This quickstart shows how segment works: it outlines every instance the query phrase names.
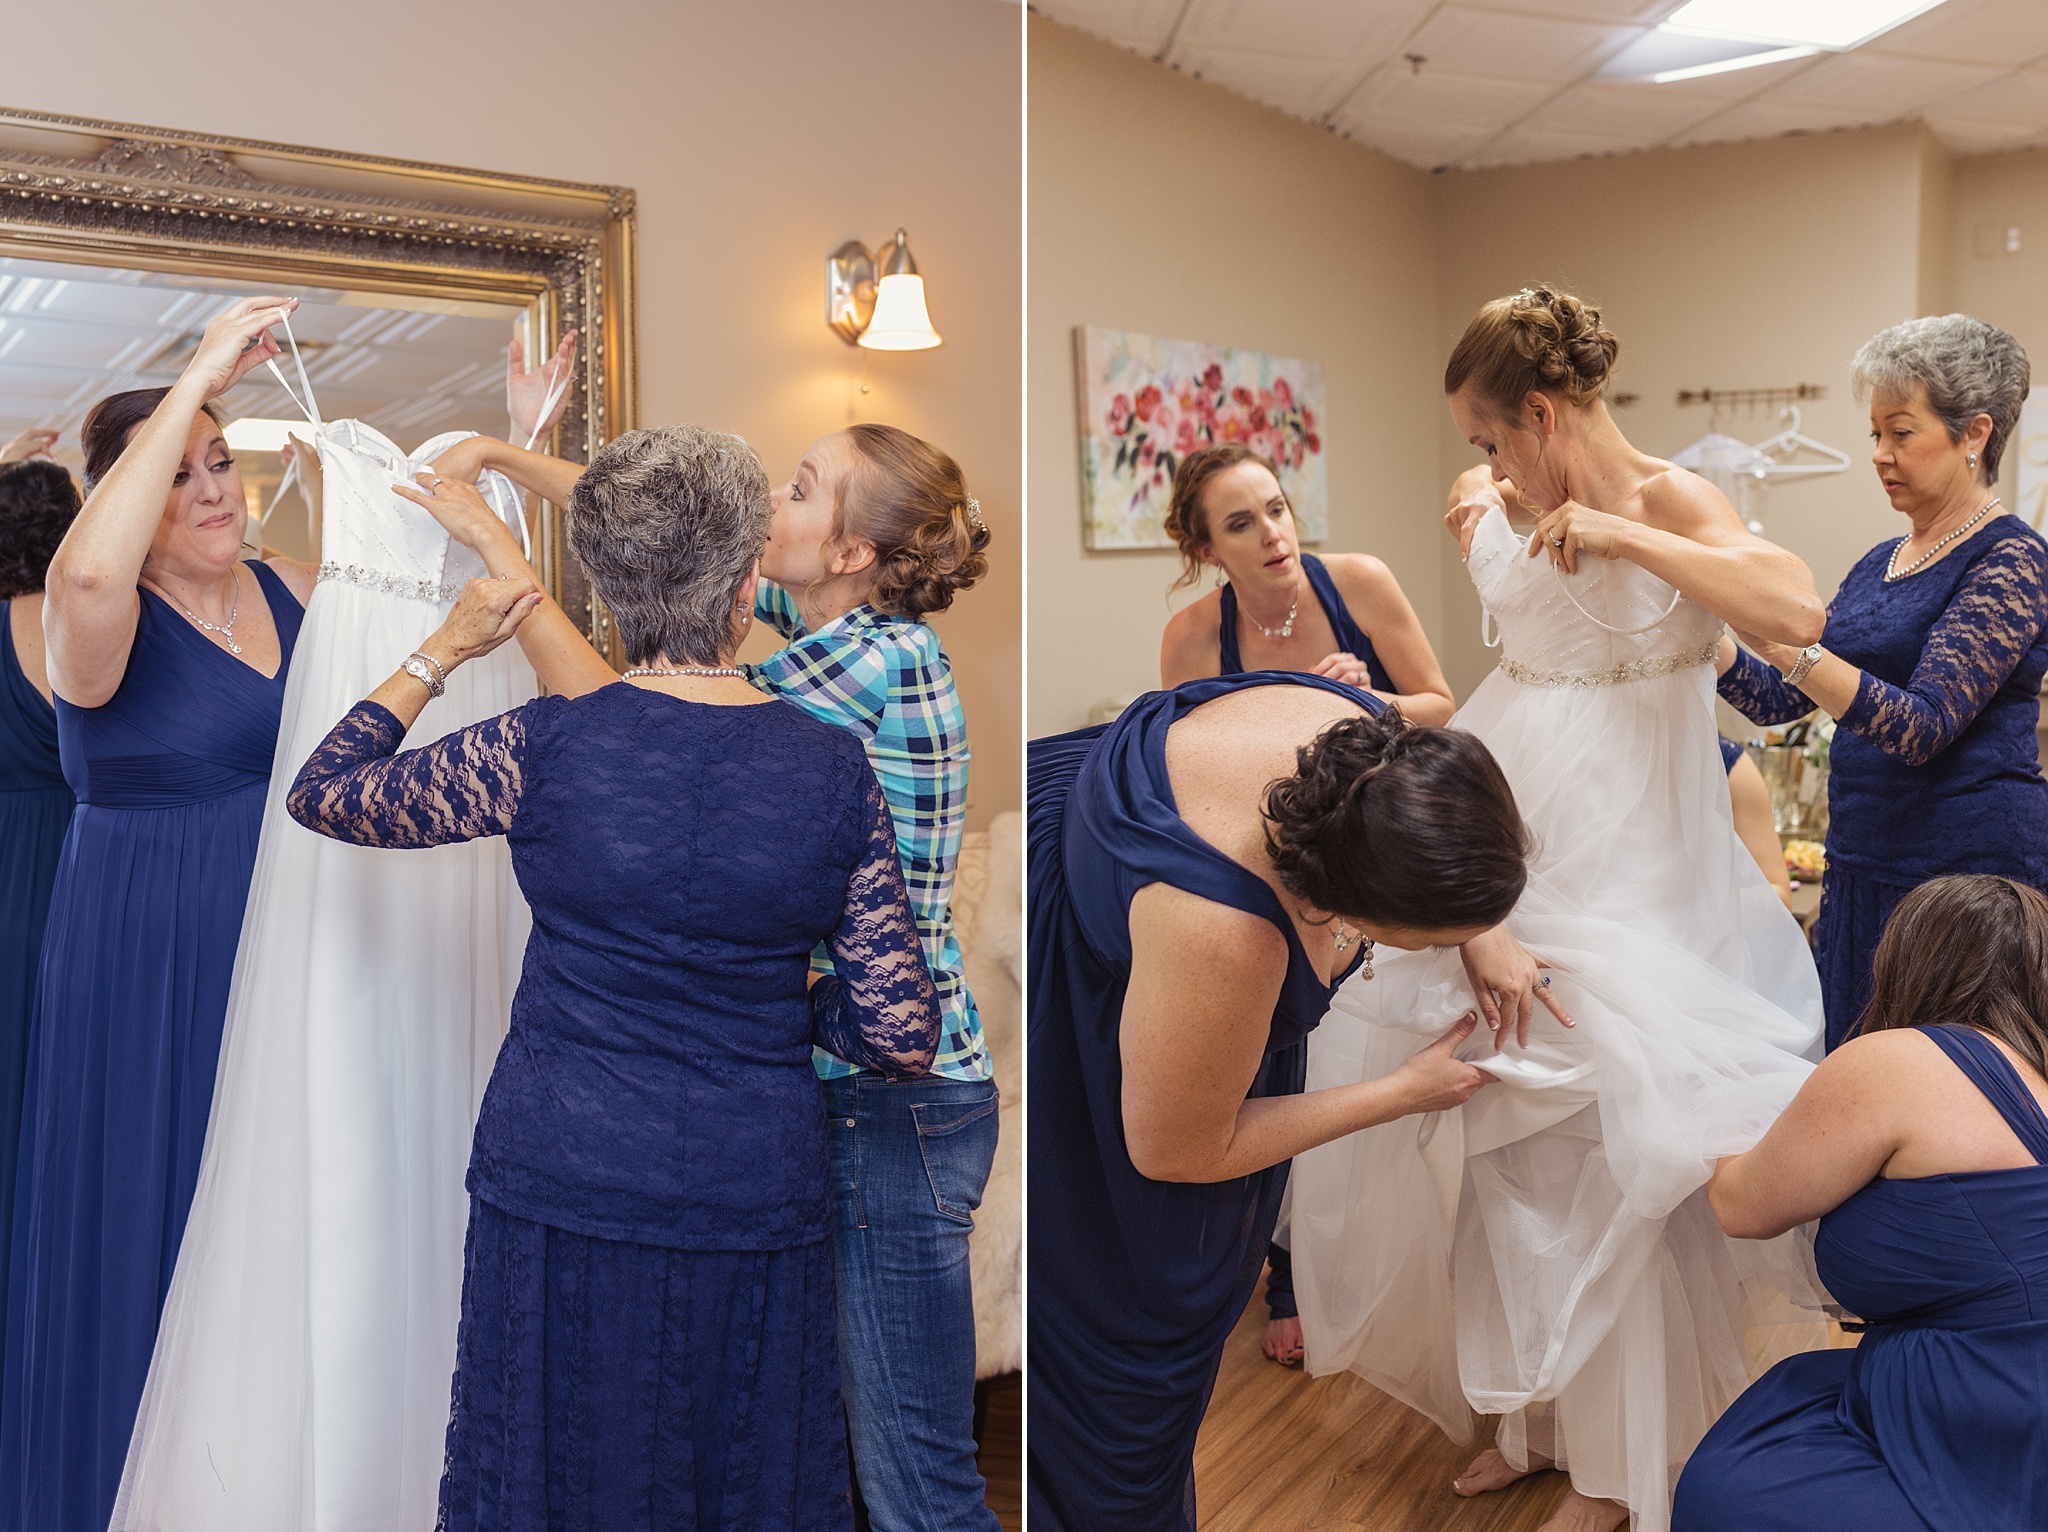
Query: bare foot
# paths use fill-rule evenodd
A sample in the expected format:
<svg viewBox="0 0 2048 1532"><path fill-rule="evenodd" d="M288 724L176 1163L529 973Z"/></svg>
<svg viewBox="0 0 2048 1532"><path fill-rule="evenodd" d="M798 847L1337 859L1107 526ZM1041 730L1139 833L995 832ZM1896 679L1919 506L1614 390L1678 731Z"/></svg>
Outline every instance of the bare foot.
<svg viewBox="0 0 2048 1532"><path fill-rule="evenodd" d="M1474 1459L1453 1483L1454 1492L1461 1496L1469 1497L1501 1489L1530 1474L1547 1470L1551 1465L1546 1461L1532 1457L1528 1470L1516 1470L1497 1449L1489 1448ZM1560 1532L1559 1528L1547 1532Z"/></svg>
<svg viewBox="0 0 2048 1532"><path fill-rule="evenodd" d="M1263 1343L1264 1353L1271 1359L1284 1365L1297 1365L1304 1360L1305 1348L1300 1320L1295 1317L1273 1318L1269 1323Z"/></svg>
<svg viewBox="0 0 2048 1532"><path fill-rule="evenodd" d="M1572 1488L1548 1520L1543 1523L1537 1532L1609 1532L1626 1524L1629 1517L1627 1507L1619 1502L1602 1499L1590 1499Z"/></svg>

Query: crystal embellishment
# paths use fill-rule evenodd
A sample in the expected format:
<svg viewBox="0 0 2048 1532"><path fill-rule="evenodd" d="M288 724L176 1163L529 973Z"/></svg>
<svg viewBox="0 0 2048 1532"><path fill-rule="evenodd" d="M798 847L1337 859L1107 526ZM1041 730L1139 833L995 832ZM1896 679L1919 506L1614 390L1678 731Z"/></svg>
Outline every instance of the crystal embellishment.
<svg viewBox="0 0 2048 1532"><path fill-rule="evenodd" d="M455 601L460 594L462 584L413 579L355 564L338 564L330 562L320 565L318 581L344 583L363 589L429 603L447 603Z"/></svg>
<svg viewBox="0 0 2048 1532"><path fill-rule="evenodd" d="M1719 638L1699 649L1652 657L1596 671L1560 671L1539 669L1505 656L1498 666L1509 678L1525 685L1548 687L1593 687L1619 685L1664 676L1710 663L1718 656Z"/></svg>

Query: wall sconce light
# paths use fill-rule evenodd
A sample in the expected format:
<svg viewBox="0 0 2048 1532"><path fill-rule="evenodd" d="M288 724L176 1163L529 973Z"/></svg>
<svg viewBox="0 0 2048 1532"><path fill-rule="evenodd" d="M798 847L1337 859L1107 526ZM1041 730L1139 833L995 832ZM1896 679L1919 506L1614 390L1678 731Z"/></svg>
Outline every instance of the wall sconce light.
<svg viewBox="0 0 2048 1532"><path fill-rule="evenodd" d="M905 231L899 228L892 243L877 257L858 241L849 240L828 256L828 325L848 344L870 349L900 351L929 349L941 345L941 337L933 330L927 309L923 280L908 248Z"/></svg>

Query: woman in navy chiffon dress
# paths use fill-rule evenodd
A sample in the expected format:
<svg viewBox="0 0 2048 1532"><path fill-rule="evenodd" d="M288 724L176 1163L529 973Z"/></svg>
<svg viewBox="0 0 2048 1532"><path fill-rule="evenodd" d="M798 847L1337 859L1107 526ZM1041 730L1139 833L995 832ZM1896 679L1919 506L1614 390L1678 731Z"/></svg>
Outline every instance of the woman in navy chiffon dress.
<svg viewBox="0 0 2048 1532"><path fill-rule="evenodd" d="M64 773L78 800L60 858L44 943L30 1043L10 1261L5 1370L0 1380L0 1532L105 1532L200 1165L229 990L302 601L276 568L239 560L247 507L237 470L206 402L275 350L246 299L214 323L178 387L111 396L87 417L88 499L51 566L45 621ZM89 586L72 576L82 561L106 575ZM310 593L312 569L288 564L286 572ZM126 588L115 578L122 555L132 556Z"/></svg>
<svg viewBox="0 0 2048 1532"><path fill-rule="evenodd" d="M1029 1519L1040 1532L1190 1532L1194 1525L1193 1448L1226 1338L1257 1284L1293 1153L1356 1128L1469 1096L1486 1078L1450 1056L1467 1023L1388 1078L1304 1096L1307 1036L1376 938L1475 943L1508 912L1522 887L1523 829L1497 765L1471 736L1389 722L1375 699L1332 680L1293 671L1200 679L1137 699L1114 724L1033 742L1029 760L1031 1166ZM1232 1145L1211 1163L1159 1163L1145 1037L1155 1007L1200 1070L1225 1028L1197 1137ZM1188 918L1270 923L1284 943L1247 922L1193 965L1167 959L1204 998L1154 993L1167 938L1136 907L1156 885L1202 902ZM1536 993L1534 964L1492 986L1524 998ZM1175 1096L1168 1133L1199 1109ZM1210 763L1182 757L1169 772L1169 736ZM1265 969L1255 984L1244 974L1255 948ZM1184 819L1176 799L1202 808Z"/></svg>
<svg viewBox="0 0 2048 1532"><path fill-rule="evenodd" d="M1950 1022L1899 1029L1934 1042L1946 1060L1898 1035L1883 1038L1892 1059L1832 1057L1801 1093L1827 1089L1829 1072L1861 1065L1860 1092L1847 1100L1867 1117L1887 1110L1878 1068L1899 1072L1898 1115L1916 1117L1936 1144L1934 1164L2004 1159L2005 1167L1930 1172L1928 1162L1877 1176L1820 1217L1814 1257L1831 1296L1867 1327L1856 1348L1814 1351L1782 1361L1738 1398L1693 1453L1676 1490L1673 1532L1794 1532L1837 1527L1863 1532L2035 1532L2048 1523L2048 1118L2039 1063L2048 1053L2048 898L2004 879L1980 876L1933 880L1900 902L1894 926L1914 925L1879 949L1874 1005L1902 1014L1978 1015L2030 1062L2031 1082L1979 1026ZM1743 1202L1720 1185L1750 1159L1759 1163L1749 1194L1767 1177L1783 1185L1815 1174L1796 1099L1783 1120L1795 1136L1724 1163L1712 1196L1725 1224ZM1946 971L1895 1006L1886 1002L1887 946L1920 948L1922 968ZM1859 1133L1839 1114L1814 1128L1838 1140ZM1966 1134L1990 1141L1991 1154L1958 1155ZM1946 925L1924 918L1948 904ZM1846 1053L1880 1041L1864 1035Z"/></svg>

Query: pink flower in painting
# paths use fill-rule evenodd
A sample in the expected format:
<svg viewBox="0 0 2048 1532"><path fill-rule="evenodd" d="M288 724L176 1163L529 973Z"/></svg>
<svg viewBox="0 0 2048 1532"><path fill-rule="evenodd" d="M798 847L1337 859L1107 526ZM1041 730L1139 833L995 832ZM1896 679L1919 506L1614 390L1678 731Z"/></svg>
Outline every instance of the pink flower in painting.
<svg viewBox="0 0 2048 1532"><path fill-rule="evenodd" d="M1303 406L1302 413L1304 428L1312 432L1316 424L1315 414L1313 410ZM1312 450L1321 450L1317 448Z"/></svg>
<svg viewBox="0 0 2048 1532"><path fill-rule="evenodd" d="M1156 446L1151 440L1146 439L1139 448L1139 461L1141 465L1148 466L1154 462L1156 454Z"/></svg>
<svg viewBox="0 0 2048 1532"><path fill-rule="evenodd" d="M1180 421L1174 444L1174 450L1181 455L1185 455L1197 449L1197 439L1194 421L1184 416Z"/></svg>
<svg viewBox="0 0 2048 1532"><path fill-rule="evenodd" d="M1163 436L1172 432L1179 417L1172 404L1162 401L1153 414L1151 423L1156 431Z"/></svg>
<svg viewBox="0 0 2048 1532"><path fill-rule="evenodd" d="M1212 392L1221 390L1223 380L1223 374L1220 364L1212 362L1204 371L1200 380L1203 388Z"/></svg>
<svg viewBox="0 0 2048 1532"><path fill-rule="evenodd" d="M1274 381L1271 391L1273 397L1283 405L1291 405L1294 401L1291 387L1285 378L1278 378Z"/></svg>
<svg viewBox="0 0 2048 1532"><path fill-rule="evenodd" d="M1254 403L1254 397L1250 390L1240 385L1232 388L1231 395L1233 401L1243 407L1251 407Z"/></svg>
<svg viewBox="0 0 2048 1532"><path fill-rule="evenodd" d="M1267 426L1267 414L1263 408L1255 407L1250 411L1249 422L1253 432L1263 432Z"/></svg>
<svg viewBox="0 0 2048 1532"><path fill-rule="evenodd" d="M1304 440L1308 452L1319 455L1322 450L1322 443L1318 433L1311 431L1306 434Z"/></svg>
<svg viewBox="0 0 2048 1532"><path fill-rule="evenodd" d="M1107 422L1111 433L1120 436L1128 433L1133 417L1132 403L1128 395L1120 393L1114 396L1109 409Z"/></svg>
<svg viewBox="0 0 2048 1532"><path fill-rule="evenodd" d="M1135 412L1139 420L1149 422L1162 397L1160 389L1156 385L1146 384L1137 394L1134 404Z"/></svg>

